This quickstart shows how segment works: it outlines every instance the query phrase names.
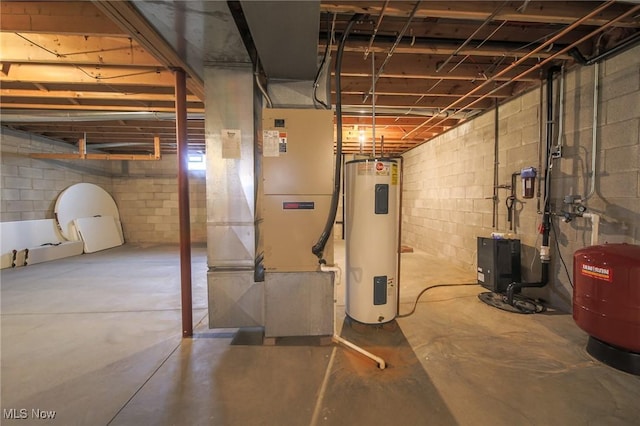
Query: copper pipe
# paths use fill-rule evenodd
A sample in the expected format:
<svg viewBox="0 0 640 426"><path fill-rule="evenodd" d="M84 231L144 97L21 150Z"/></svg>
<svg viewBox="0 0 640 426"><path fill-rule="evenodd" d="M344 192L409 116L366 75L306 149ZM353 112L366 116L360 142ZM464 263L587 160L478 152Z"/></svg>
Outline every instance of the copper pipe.
<svg viewBox="0 0 640 426"><path fill-rule="evenodd" d="M640 5L638 5L608 22L604 25L597 28L595 30L557 52L540 62L539 62L527 70L522 72L508 81L496 87L489 92L479 97L464 107L463 109L471 107L477 103L499 90L516 81L528 74L540 68L552 60L557 56L561 55L576 46L608 28L618 21L640 10ZM450 108L455 104L464 99L477 90L475 89L462 97L445 109L445 111ZM444 121L443 119L425 130L426 132ZM433 117L420 125L422 126L428 123ZM419 127L417 127L412 130L415 130Z"/></svg>
<svg viewBox="0 0 640 426"><path fill-rule="evenodd" d="M176 135L178 159L178 197L179 219L180 247L181 293L182 321L182 337L191 337L193 333L192 304L191 258L190 218L189 201L188 158L186 91L186 75L184 70L176 69L175 75L176 119Z"/></svg>
<svg viewBox="0 0 640 426"><path fill-rule="evenodd" d="M480 85L455 101L442 111L447 111L460 104L462 101L471 96L498 78L502 76L534 55L538 52L541 51L592 17L600 13L616 2L613 0L609 0L588 14L574 22L548 40L543 43L502 70L485 81ZM430 123L436 116L432 116L424 122L417 126L401 138L405 139L419 129ZM616 20L621 19L622 15L605 25L610 26ZM636 7L625 13L625 16L638 7ZM557 53L548 58L554 58ZM512 78L509 82L515 81ZM603 26L598 29L606 28Z"/></svg>

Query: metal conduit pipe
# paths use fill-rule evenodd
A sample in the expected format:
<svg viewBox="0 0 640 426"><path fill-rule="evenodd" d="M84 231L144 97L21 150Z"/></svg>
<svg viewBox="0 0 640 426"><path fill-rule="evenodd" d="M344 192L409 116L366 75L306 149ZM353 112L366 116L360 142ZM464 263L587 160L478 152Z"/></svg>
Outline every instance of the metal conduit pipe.
<svg viewBox="0 0 640 426"><path fill-rule="evenodd" d="M574 22L534 49L509 65L499 72L446 107L444 111L450 110L460 104L465 100L510 71L540 51L551 45L556 41L589 19L605 10L615 2L610 0ZM639 9L640 6L637 6L595 30L586 37L589 37L600 32L617 21ZM405 139L415 132L433 121L434 117L432 117L405 134L401 139ZM515 81L522 76L538 68L539 63L525 73L521 73L518 77L513 78L503 85L499 86L501 88ZM550 56L547 61L564 52L579 43L574 43L566 48ZM486 94L481 96L469 105L474 104L485 98L497 90L497 88ZM468 104L465 108L469 108ZM581 39L580 42L585 41Z"/></svg>
<svg viewBox="0 0 640 426"><path fill-rule="evenodd" d="M328 68L330 68L330 58L331 46L333 35L334 27L332 24L331 30L327 32L327 38L324 52L321 63L319 66L313 82L313 97L314 101L320 104L326 109L331 109L330 105L318 98L317 94L317 90L319 85L320 76L324 73L326 73ZM329 15L327 15L327 27L329 27ZM330 74L327 78L328 82L330 79ZM334 24L335 22L335 13L334 15Z"/></svg>
<svg viewBox="0 0 640 426"><path fill-rule="evenodd" d="M499 155L499 106L498 101L496 98L494 101L494 148L494 158L493 181L492 211L492 228L495 230L497 226L497 211L498 191L499 169L498 171L499 161L498 163Z"/></svg>
<svg viewBox="0 0 640 426"><path fill-rule="evenodd" d="M517 58L529 53L523 49L536 45L539 41L526 43L510 41L492 41L488 39L482 41L471 41L468 45L468 49L464 49L463 52L492 57L496 56L495 50L504 50L499 54L512 58ZM430 47L428 48L438 47L454 49L459 45L460 40L451 38L441 38L412 36L413 48ZM568 45L564 44L554 43L552 47L547 49L543 52L537 52L536 57L545 58L553 53L553 49L558 50ZM394 43L398 36L379 35L375 38L381 43ZM355 42L368 42L369 36L361 34L353 34L349 37ZM362 47L353 46L345 49L348 52L360 52ZM571 59L571 55L567 54L563 54L562 59ZM481 47L485 47L488 51L487 55L482 53ZM320 36L324 37L325 33L319 32Z"/></svg>
<svg viewBox="0 0 640 426"><path fill-rule="evenodd" d="M542 243L540 249L541 271L541 277L538 282L528 283L511 283L507 286L506 293L506 303L514 306L514 293L525 287L543 287L548 283L549 277L550 252L549 241L551 224L550 199L550 171L551 145L553 138L554 129L553 124L553 78L554 74L560 71L560 67L551 67L547 72L547 116L546 139L545 167L544 180L544 205L542 225Z"/></svg>
<svg viewBox="0 0 640 426"><path fill-rule="evenodd" d="M402 39L417 11L421 1L417 1L407 20L405 24L398 35L394 43L388 53L380 68L374 77L374 85L375 83L383 72L384 68L389 61L395 50ZM364 97L363 104L367 99L371 92L371 88Z"/></svg>
<svg viewBox="0 0 640 426"><path fill-rule="evenodd" d="M596 62L594 68L594 78L593 101L592 131L592 142L591 163L590 186L590 190L584 198L585 201L591 198L595 192L596 171L597 159L597 140L598 118L598 111L599 107L598 103L599 97L599 62Z"/></svg>
<svg viewBox="0 0 640 426"><path fill-rule="evenodd" d="M627 38L612 48L602 53L596 53L596 55L588 59L583 56L577 47L570 49L568 53L579 63L584 66L595 64L594 72L593 107L592 130L592 147L591 164L590 187L589 191L583 199L587 200L592 197L595 192L595 184L597 171L596 167L597 161L597 141L598 115L599 111L598 106L600 85L599 82L599 66L600 62L614 55L622 52L636 45L640 40L640 31Z"/></svg>
<svg viewBox="0 0 640 426"><path fill-rule="evenodd" d="M563 54L567 51L608 28L620 20L640 10L640 5L631 9L592 31L592 32L553 54L544 60L536 64L527 70L510 79L510 80L496 87L489 92L480 96L476 99L460 109L465 109L469 108L510 84L528 74L542 67L557 57ZM514 67L520 64L522 59L526 59L536 52L534 50L519 60L513 63L498 73L445 108L441 111L446 111L456 106L462 101L469 97L497 78L503 75ZM574 23L557 34L552 39L560 35L564 35L566 30L572 26L576 26L585 20L589 19L593 14L601 12L603 7L610 3L607 3ZM430 123L436 117L432 117L422 123L401 138L404 139L417 130ZM427 131L443 122L443 119L424 130Z"/></svg>
<svg viewBox="0 0 640 426"><path fill-rule="evenodd" d="M267 103L267 107L269 108L273 108L273 105L268 93L264 87L261 81L260 76L260 62L258 57L254 69L254 73L256 85L261 93L265 99Z"/></svg>
<svg viewBox="0 0 640 426"><path fill-rule="evenodd" d="M565 69L562 65L559 78L558 99L558 122L557 139L555 149L556 154L559 158L562 154L562 152L564 129L564 110L565 98L564 87L566 76Z"/></svg>
<svg viewBox="0 0 640 426"><path fill-rule="evenodd" d="M336 125L337 129L336 152L335 170L334 177L334 187L331 202L330 209L324 229L315 245L312 248L312 253L317 256L321 265L327 263L323 257L323 252L333 227L336 218L340 189L341 171L342 145L342 112L341 89L341 70L344 47L349 34L353 26L357 20L361 19L362 14L356 14L350 20L340 41L336 58L336 64L335 68L336 78Z"/></svg>
<svg viewBox="0 0 640 426"><path fill-rule="evenodd" d="M382 7L380 14L378 18L369 42L368 46L365 50L364 55L364 59L366 60L368 55L370 52L372 48L374 40L378 32L383 18L387 7L390 1L391 0L386 0Z"/></svg>
<svg viewBox="0 0 640 426"><path fill-rule="evenodd" d="M434 115L446 118L454 118L458 119L467 118L466 114L462 112L446 113L442 113L438 108L424 107L412 107L410 111L411 115L418 116L432 116ZM360 116L358 117L370 116L370 105L343 105L342 108L343 113L349 114L351 116ZM408 114L406 107L391 107L393 106L384 107L376 106L376 113L378 116L385 115L397 116Z"/></svg>
<svg viewBox="0 0 640 426"><path fill-rule="evenodd" d="M614 55L622 52L634 46L640 42L640 32L637 32L612 48L604 52L597 54L591 58L585 58L576 46L567 51L576 61L582 65L589 65L596 64Z"/></svg>
<svg viewBox="0 0 640 426"><path fill-rule="evenodd" d="M543 141L544 123L542 119L544 100L544 89L541 74L541 80L539 88L539 98L538 113L540 118L539 135L538 133L539 141L537 148L538 164L537 170L539 171L542 170L542 147ZM537 213L542 214L540 202L541 198L541 185L537 185L537 191L536 195L537 203Z"/></svg>
<svg viewBox="0 0 640 426"><path fill-rule="evenodd" d="M371 59L372 66L372 125L372 155L375 159L376 153L376 146L375 127L376 107L375 88L376 82L373 78L374 73L375 75L375 51L372 55L372 61Z"/></svg>
<svg viewBox="0 0 640 426"><path fill-rule="evenodd" d="M504 6L508 1L504 1L501 5L498 6L494 12L483 21L480 25L460 46L442 63L435 69L436 73L440 72L464 47L475 37L480 30L490 22L491 22ZM465 59L469 56L467 55L464 59ZM486 42L486 38L483 42Z"/></svg>

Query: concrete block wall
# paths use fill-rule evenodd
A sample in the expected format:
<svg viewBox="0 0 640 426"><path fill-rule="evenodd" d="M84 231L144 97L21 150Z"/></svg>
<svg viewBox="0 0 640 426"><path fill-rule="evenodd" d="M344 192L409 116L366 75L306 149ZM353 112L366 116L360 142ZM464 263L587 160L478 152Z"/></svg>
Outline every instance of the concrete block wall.
<svg viewBox="0 0 640 426"><path fill-rule="evenodd" d="M492 231L509 232L505 202L509 194L507 189L498 189L498 218L495 228L492 222L492 211L495 111L490 111L406 153L404 157L403 243L452 260L459 265L474 271L476 267L476 237L489 236ZM636 47L599 64L600 92L598 107L595 192L584 204L590 212L601 215L599 243L625 242L640 245L640 58L640 47ZM591 175L593 96L595 67L576 66L566 71L562 143L562 157L553 161L550 201L554 212L559 215L570 208L561 202L566 194L585 195L589 192ZM538 168L539 139L544 139L545 106L541 107L541 95L538 88L500 106L498 110L498 185L509 185L512 173L530 165ZM590 245L591 227L587 219L577 218L567 224L555 215L550 243L552 256L550 284L542 289L524 289L525 294L545 299L553 306L566 311L571 311L572 256L575 250ZM541 219L536 198L524 201L521 196L521 182L518 176L515 230L523 245L522 265L524 281L539 280L539 249L541 237L537 231ZM561 259L567 264L568 275L564 268ZM542 179L537 179L536 185L544 184Z"/></svg>
<svg viewBox="0 0 640 426"><path fill-rule="evenodd" d="M137 243L179 243L179 233L177 170L177 155L164 155L160 161L132 161L115 163L113 171L113 196L119 208L123 226L125 241ZM189 173L189 188L191 227L191 243L206 243L206 200L205 171Z"/></svg>
<svg viewBox="0 0 640 426"><path fill-rule="evenodd" d="M28 153L41 152L57 152L66 153L74 150L66 144L2 127L1 133L1 172L2 176L0 221L11 221L53 218L55 201L62 190L73 184L84 182L97 184L113 195L120 212L126 242L139 243L179 243L177 172L177 160L175 155L164 155L161 161L96 161L32 159ZM191 237L194 243L206 243L205 172L190 172Z"/></svg>
<svg viewBox="0 0 640 426"><path fill-rule="evenodd" d="M14 221L53 218L55 202L59 194L70 185L83 182L99 185L109 192L111 191L111 164L105 161L80 162L71 160L30 159L29 153L70 153L74 150L66 144L38 136L9 129L3 127L0 134L1 170L2 179L0 216L2 221Z"/></svg>

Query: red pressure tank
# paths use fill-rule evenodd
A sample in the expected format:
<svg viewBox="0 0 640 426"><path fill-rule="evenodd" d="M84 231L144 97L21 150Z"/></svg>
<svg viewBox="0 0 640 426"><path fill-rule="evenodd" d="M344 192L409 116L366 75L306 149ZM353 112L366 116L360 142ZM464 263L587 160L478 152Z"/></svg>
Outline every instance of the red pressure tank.
<svg viewBox="0 0 640 426"><path fill-rule="evenodd" d="M573 296L573 317L577 325L591 336L587 349L592 356L616 368L635 374L640 374L640 246L627 244L607 244L588 247L576 251L574 255L573 273L575 285Z"/></svg>

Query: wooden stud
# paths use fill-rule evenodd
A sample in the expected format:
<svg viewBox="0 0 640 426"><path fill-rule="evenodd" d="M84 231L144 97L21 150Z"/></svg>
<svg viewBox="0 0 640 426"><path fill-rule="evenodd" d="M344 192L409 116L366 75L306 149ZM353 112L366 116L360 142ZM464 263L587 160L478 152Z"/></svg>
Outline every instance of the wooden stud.
<svg viewBox="0 0 640 426"><path fill-rule="evenodd" d="M158 135L155 135L154 138L154 157L156 160L160 160L161 158L160 138Z"/></svg>
<svg viewBox="0 0 640 426"><path fill-rule="evenodd" d="M78 144L79 152L79 156L81 159L85 159L87 154L86 149L86 134L85 137L79 139Z"/></svg>
<svg viewBox="0 0 640 426"><path fill-rule="evenodd" d="M78 141L79 153L33 153L29 155L31 158L46 159L82 160L118 160L141 161L148 161L153 160L157 161L161 159L160 136L154 136L154 154L125 154L93 153L87 153L86 148L86 135L84 138L80 138Z"/></svg>

